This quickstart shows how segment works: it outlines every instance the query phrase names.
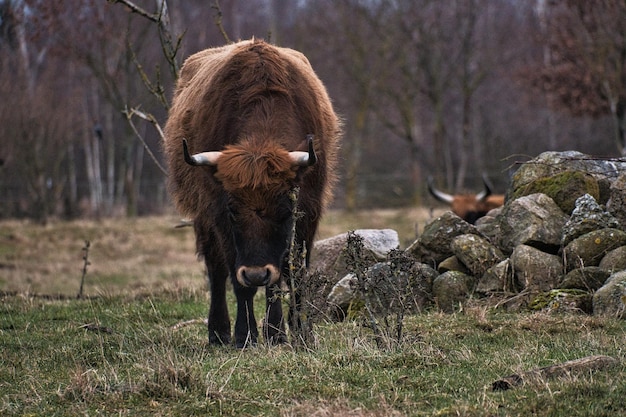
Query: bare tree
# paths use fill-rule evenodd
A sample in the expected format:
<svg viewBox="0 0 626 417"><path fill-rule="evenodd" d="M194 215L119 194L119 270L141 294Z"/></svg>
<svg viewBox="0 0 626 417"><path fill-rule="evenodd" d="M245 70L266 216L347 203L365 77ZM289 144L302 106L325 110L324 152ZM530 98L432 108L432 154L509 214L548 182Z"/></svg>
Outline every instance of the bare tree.
<svg viewBox="0 0 626 417"><path fill-rule="evenodd" d="M122 111L131 97L140 98L143 93L137 86L141 84L135 68L135 58L144 47L150 26L140 19L108 5L100 0L85 0L77 1L59 0L52 2L28 0L37 29L33 31L32 37L42 38L48 33L56 34L51 39L51 53L69 63L69 67L82 76L85 86L82 110L85 160L90 190L92 211L98 214L111 214L119 207L124 207L127 215L137 214L137 191L143 165L137 163L140 152L131 131L127 126ZM109 20L120 22L120 27L110 26Z"/></svg>
<svg viewBox="0 0 626 417"><path fill-rule="evenodd" d="M7 180L11 181L11 187L6 189L4 199L15 204L4 209L13 215L28 215L45 224L50 215L54 214L64 200L63 195L74 196L73 192L65 193L76 177L69 179L73 172L65 169L73 142L64 136L73 121L73 115L57 105L58 98L68 91L67 87L56 82L57 68L48 64L45 59L50 46L46 40L29 38L28 33L31 22L26 17L26 4L22 1L12 1L1 4L3 35L0 39L0 48L3 58L0 68L0 95L8 105L0 113L0 143L0 158L6 166Z"/></svg>
<svg viewBox="0 0 626 417"><path fill-rule="evenodd" d="M546 55L542 66L529 68L524 75L531 84L551 97L550 104L557 108L565 109L577 116L584 115L597 117L608 113L613 117L616 147L622 155L626 155L626 5L622 0L606 0L589 2L584 0L560 0L551 2L542 10L546 36L544 41L547 46Z"/></svg>

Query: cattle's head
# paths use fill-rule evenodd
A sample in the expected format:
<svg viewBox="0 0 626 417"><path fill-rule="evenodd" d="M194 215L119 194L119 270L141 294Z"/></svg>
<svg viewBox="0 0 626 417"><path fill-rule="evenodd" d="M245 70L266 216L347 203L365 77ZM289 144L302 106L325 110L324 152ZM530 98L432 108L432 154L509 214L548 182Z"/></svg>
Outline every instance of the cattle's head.
<svg viewBox="0 0 626 417"><path fill-rule="evenodd" d="M428 189L431 195L439 201L448 204L453 212L458 216L469 223L474 224L479 218L484 216L491 210L504 204L504 195L493 195L487 179L483 176L483 180L484 190L477 194L463 194L451 195L434 188L433 178L428 176Z"/></svg>
<svg viewBox="0 0 626 417"><path fill-rule="evenodd" d="M219 222L228 222L236 248L235 271L237 281L243 286L262 286L275 283L279 280L284 256L288 249L293 227L294 188L297 184L298 172L305 167L313 165L317 160L313 147L312 135L308 136L308 152L298 151L288 151L277 145L248 142L228 146L222 151L206 152L190 155L185 141L183 141L184 158L188 164L196 166L215 166L214 176L222 185L228 197L226 215L214 221Z"/></svg>

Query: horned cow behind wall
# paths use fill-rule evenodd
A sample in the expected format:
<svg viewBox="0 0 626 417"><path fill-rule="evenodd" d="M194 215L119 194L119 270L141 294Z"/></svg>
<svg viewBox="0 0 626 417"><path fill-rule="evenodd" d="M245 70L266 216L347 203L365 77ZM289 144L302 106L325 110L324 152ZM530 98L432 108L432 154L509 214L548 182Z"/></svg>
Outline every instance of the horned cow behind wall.
<svg viewBox="0 0 626 417"><path fill-rule="evenodd" d="M483 177L484 190L477 194L461 194L451 195L437 189L434 186L433 178L428 176L428 189L431 195L436 199L441 202L448 204L453 212L458 216L469 223L474 224L480 218L484 216L491 210L502 206L504 203L505 196L500 194L493 194L487 180Z"/></svg>

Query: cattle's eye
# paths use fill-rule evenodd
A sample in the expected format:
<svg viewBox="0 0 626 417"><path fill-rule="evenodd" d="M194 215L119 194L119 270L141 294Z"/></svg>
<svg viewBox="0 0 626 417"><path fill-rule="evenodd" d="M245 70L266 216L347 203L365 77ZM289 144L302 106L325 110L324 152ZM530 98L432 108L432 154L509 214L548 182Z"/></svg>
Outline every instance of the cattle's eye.
<svg viewBox="0 0 626 417"><path fill-rule="evenodd" d="M285 222L290 219L290 218L292 214L291 210L290 210L286 208L278 210L277 214L277 218L278 222L282 223Z"/></svg>

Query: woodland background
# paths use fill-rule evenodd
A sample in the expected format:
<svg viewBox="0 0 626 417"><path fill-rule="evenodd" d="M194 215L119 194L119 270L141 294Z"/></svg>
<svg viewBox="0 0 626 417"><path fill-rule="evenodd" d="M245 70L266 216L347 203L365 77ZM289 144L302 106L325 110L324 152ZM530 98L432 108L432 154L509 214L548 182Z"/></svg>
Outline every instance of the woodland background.
<svg viewBox="0 0 626 417"><path fill-rule="evenodd" d="M231 40L257 37L304 52L325 84L345 124L341 180L334 206L347 209L408 206L426 203L425 177L433 174L439 187L447 191L481 190L481 175L486 172L498 192L503 192L516 164L547 150L576 150L604 157L622 157L625 153L624 120L626 113L626 3L622 0L225 0L136 0L132 3L156 15L166 4L174 46L179 48L172 63L164 58L157 25L122 4L104 0L0 0L0 218L28 217L44 223L51 218L133 216L171 211L164 175L129 124L127 117L132 108L152 115L164 126L177 68L190 53L226 42L217 20ZM160 138L154 124L133 117L135 126L161 165ZM147 82L161 93L161 101L145 87Z"/></svg>

